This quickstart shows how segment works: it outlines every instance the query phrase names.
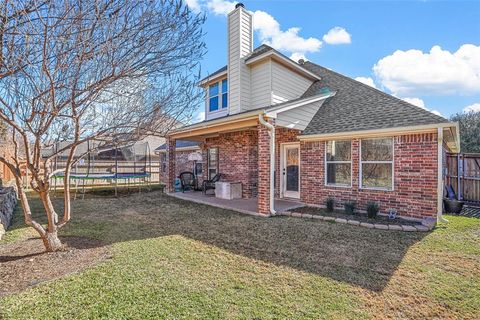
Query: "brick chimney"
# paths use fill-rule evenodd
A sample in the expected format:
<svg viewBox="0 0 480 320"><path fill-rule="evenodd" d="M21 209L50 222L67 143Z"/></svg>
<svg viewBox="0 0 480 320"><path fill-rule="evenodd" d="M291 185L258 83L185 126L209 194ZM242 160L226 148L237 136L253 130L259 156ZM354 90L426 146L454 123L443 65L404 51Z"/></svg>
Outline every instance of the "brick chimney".
<svg viewBox="0 0 480 320"><path fill-rule="evenodd" d="M249 70L244 62L244 58L252 52L253 48L253 15L247 11L242 3L238 3L233 11L229 13L228 18L228 96L229 114L235 114L248 109L250 104L250 77Z"/></svg>

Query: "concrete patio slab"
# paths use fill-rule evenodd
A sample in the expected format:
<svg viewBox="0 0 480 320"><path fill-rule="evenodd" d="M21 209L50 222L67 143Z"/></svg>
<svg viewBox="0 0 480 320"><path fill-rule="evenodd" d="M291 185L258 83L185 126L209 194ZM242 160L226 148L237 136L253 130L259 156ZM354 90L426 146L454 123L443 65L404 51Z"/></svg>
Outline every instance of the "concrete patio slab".
<svg viewBox="0 0 480 320"><path fill-rule="evenodd" d="M205 195L201 192L192 192L181 193L183 192L169 193L167 194L180 199L213 206L238 212L258 216L265 216L258 213L257 210L257 198L243 199L234 199L230 200L217 198L213 195ZM292 200L275 199L275 210L280 213L297 207L303 206L300 202Z"/></svg>

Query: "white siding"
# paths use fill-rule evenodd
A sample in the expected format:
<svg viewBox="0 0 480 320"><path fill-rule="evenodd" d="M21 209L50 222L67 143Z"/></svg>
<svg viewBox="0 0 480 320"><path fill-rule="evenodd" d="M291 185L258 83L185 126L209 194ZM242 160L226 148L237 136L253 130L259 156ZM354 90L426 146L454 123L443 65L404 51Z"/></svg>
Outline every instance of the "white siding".
<svg viewBox="0 0 480 320"><path fill-rule="evenodd" d="M304 130L307 126L313 117L319 109L325 100L321 100L323 101L316 102L303 106L292 109L278 114L276 121L277 125L293 129Z"/></svg>
<svg viewBox="0 0 480 320"><path fill-rule="evenodd" d="M234 10L228 17L228 72L229 114L235 114L247 109L250 107L250 70L245 64L243 58L251 53L253 49L253 16L241 7Z"/></svg>
<svg viewBox="0 0 480 320"><path fill-rule="evenodd" d="M251 101L250 105L252 109L268 106L272 104L271 93L271 63L269 59L268 61L252 66L251 71Z"/></svg>
<svg viewBox="0 0 480 320"><path fill-rule="evenodd" d="M313 82L309 80L295 72L289 69L274 61L272 61L272 104L280 103L286 101L299 98L309 87Z"/></svg>

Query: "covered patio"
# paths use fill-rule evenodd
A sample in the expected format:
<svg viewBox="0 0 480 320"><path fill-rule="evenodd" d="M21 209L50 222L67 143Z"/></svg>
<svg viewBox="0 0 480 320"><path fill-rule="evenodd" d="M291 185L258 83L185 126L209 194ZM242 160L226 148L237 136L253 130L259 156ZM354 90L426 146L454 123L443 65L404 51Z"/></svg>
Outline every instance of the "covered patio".
<svg viewBox="0 0 480 320"><path fill-rule="evenodd" d="M205 195L201 192L183 192L170 193L168 194L176 198L189 201L208 205L224 209L232 210L238 212L253 215L259 215L258 210L257 198L246 198L229 200L217 198L213 195ZM275 208L278 213L299 207L304 205L299 201L282 199L275 199Z"/></svg>

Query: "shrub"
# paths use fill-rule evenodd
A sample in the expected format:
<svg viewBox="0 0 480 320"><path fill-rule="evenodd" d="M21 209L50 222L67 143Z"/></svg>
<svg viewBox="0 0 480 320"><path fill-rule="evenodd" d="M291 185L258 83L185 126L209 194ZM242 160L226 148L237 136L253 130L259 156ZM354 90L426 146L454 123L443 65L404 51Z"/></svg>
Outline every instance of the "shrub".
<svg viewBox="0 0 480 320"><path fill-rule="evenodd" d="M345 213L348 214L353 215L357 213L355 211L356 207L356 202L354 201L350 201L345 203L344 204Z"/></svg>
<svg viewBox="0 0 480 320"><path fill-rule="evenodd" d="M327 197L326 204L326 208L328 212L332 212L334 211L335 201L334 199L329 197L328 199Z"/></svg>
<svg viewBox="0 0 480 320"><path fill-rule="evenodd" d="M368 218L376 219L377 216L379 211L379 204L376 204L378 203L372 201L367 203L367 214Z"/></svg>

